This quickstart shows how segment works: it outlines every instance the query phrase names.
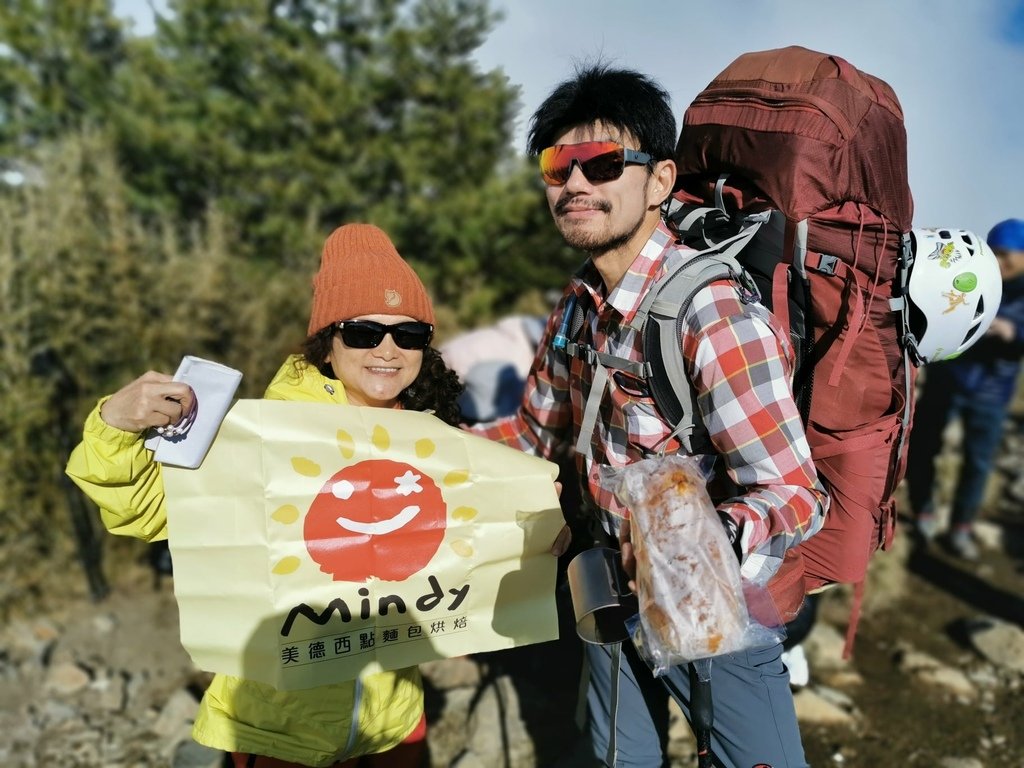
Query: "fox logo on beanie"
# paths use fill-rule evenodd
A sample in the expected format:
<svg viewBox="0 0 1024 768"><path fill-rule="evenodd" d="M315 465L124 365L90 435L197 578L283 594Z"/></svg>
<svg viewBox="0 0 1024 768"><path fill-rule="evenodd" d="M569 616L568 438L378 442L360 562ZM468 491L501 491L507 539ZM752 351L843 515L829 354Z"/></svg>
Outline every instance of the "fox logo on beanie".
<svg viewBox="0 0 1024 768"><path fill-rule="evenodd" d="M423 284L414 271L401 257L387 235L379 228L370 224L354 223L338 227L325 241L319 270L313 279L313 298L308 334L313 335L333 323L366 315L381 314L403 315L434 325L435 318L431 302Z"/></svg>

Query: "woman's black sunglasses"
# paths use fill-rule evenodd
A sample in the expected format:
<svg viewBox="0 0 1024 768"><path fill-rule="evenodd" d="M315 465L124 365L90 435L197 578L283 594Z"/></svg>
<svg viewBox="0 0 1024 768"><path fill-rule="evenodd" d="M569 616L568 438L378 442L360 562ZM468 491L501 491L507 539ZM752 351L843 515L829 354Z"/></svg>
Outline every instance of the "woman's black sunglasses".
<svg viewBox="0 0 1024 768"><path fill-rule="evenodd" d="M354 348L365 349L375 348L380 345L386 335L390 334L397 347L409 350L421 350L426 348L432 339L433 329L431 324L418 321L409 321L388 325L368 320L339 321L335 326L346 346Z"/></svg>

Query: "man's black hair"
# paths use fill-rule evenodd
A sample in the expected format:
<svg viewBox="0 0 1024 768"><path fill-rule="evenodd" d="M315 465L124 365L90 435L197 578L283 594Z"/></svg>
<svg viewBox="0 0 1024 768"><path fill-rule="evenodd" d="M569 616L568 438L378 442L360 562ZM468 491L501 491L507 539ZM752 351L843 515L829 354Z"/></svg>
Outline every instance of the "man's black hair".
<svg viewBox="0 0 1024 768"><path fill-rule="evenodd" d="M599 64L578 69L575 76L559 84L532 116L527 145L528 154L536 155L549 146L564 132L575 127L589 125L599 121L607 126L629 134L640 144L636 149L651 154L656 161L674 157L676 141L676 127L668 93L654 80L633 70L615 69Z"/></svg>

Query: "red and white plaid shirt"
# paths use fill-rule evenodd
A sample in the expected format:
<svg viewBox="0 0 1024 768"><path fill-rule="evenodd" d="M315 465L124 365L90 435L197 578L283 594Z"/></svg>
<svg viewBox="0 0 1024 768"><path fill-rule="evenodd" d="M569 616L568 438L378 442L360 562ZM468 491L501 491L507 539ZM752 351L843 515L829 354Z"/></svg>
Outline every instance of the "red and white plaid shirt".
<svg viewBox="0 0 1024 768"><path fill-rule="evenodd" d="M733 282L723 279L697 292L683 320L682 347L688 372L696 392L696 401L711 441L732 482L742 490L735 496L716 500L717 508L737 522L745 577L763 584L778 569L785 551L821 529L829 500L813 466L801 419L791 391L793 356L788 337L764 306L742 301ZM475 433L550 459L576 444L596 368L551 346L572 296L588 309L580 339L599 351L634 361L643 361L641 333L628 327L650 286L672 265L696 252L677 244L662 222L619 283L606 298L600 276L590 261L573 279L551 317L526 386L523 406L516 415L472 428ZM576 455L587 499L600 510L607 531L614 535L618 520L629 514L600 479L601 466L620 467L647 458L667 446L665 453L681 450L642 383L621 372L612 374L602 397L589 455Z"/></svg>

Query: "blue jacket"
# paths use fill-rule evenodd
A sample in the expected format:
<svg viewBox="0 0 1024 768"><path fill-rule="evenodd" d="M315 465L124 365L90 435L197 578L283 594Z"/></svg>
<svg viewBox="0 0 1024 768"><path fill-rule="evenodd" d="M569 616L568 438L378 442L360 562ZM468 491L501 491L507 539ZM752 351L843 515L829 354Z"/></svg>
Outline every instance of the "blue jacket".
<svg viewBox="0 0 1024 768"><path fill-rule="evenodd" d="M1024 276L1003 283L1003 295L997 315L1014 323L1016 331L1014 340L1007 342L992 336L985 336L958 358L940 364L959 390L970 393L980 403L1006 406L1014 396L1021 360L1024 355Z"/></svg>

